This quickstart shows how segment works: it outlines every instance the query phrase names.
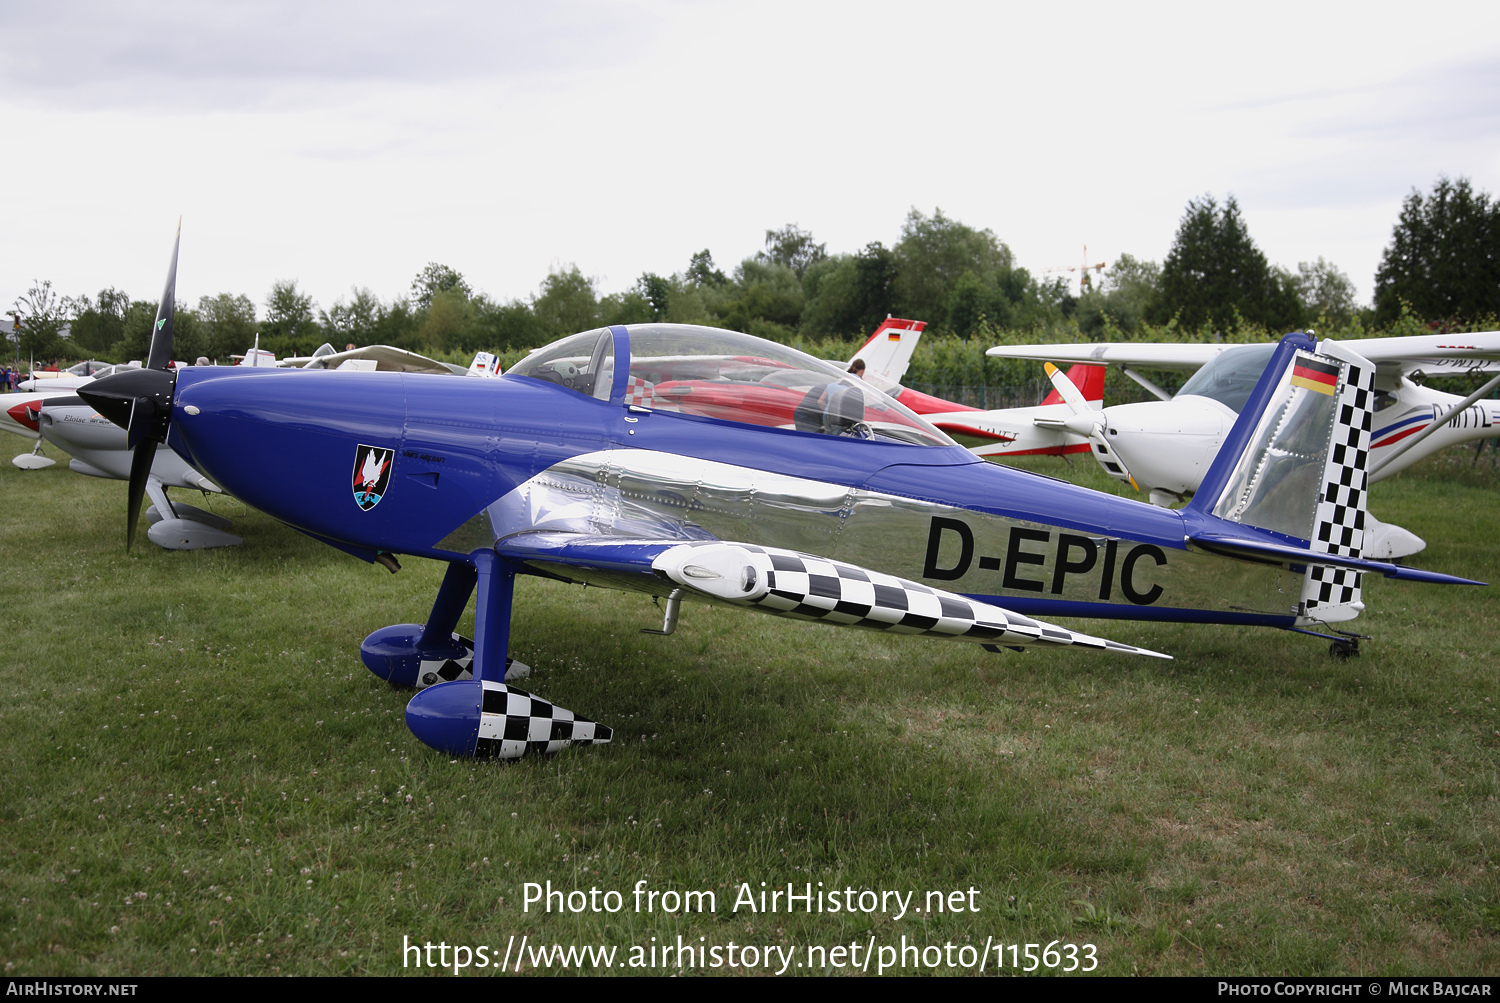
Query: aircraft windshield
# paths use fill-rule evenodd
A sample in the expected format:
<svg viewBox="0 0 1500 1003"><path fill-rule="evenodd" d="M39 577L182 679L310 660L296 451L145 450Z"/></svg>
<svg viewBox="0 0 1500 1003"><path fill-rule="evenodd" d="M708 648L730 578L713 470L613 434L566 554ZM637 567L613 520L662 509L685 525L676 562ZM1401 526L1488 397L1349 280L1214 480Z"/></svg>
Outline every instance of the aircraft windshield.
<svg viewBox="0 0 1500 1003"><path fill-rule="evenodd" d="M533 352L508 371L507 375L526 376L551 382L602 400L609 400L614 377L613 334L607 329L597 329L568 337Z"/></svg>
<svg viewBox="0 0 1500 1003"><path fill-rule="evenodd" d="M1237 413L1241 412L1260 377L1274 354L1276 343L1267 343L1234 347L1226 350L1201 368L1184 385L1177 394L1202 396L1218 401Z"/></svg>
<svg viewBox="0 0 1500 1003"><path fill-rule="evenodd" d="M685 325L654 324L629 327L630 363L627 402L658 409L745 423L839 436L892 440L918 445L953 446L948 437L878 389L838 367L782 345L732 331Z"/></svg>

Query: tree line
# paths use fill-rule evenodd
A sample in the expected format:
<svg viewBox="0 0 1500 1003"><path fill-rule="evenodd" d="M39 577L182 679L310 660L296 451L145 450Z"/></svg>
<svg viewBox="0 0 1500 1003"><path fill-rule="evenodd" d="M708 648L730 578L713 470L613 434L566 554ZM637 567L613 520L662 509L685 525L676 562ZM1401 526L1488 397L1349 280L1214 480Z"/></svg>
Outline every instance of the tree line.
<svg viewBox="0 0 1500 1003"><path fill-rule="evenodd" d="M975 229L936 210L929 216L913 208L890 248L877 240L854 252L833 253L794 223L766 232L764 248L725 273L706 249L690 256L684 269L667 276L646 272L626 291L604 295L575 264L553 271L527 299L498 300L475 290L464 276L447 265L430 263L415 277L406 293L387 300L362 287L322 309L292 280L275 282L261 307L244 294L222 293L178 306L175 327L176 356L226 361L256 341L279 356L309 354L325 341L336 346L390 344L438 357L467 355L482 349L508 354L593 326L657 321L708 324L793 344L847 340L866 335L888 314L927 320L929 340L986 341L1227 337L1243 341L1247 333L1277 334L1314 324L1329 328L1390 326L1407 317L1449 327L1473 324L1500 315L1500 205L1465 180L1440 179L1430 194L1410 193L1376 275L1374 304L1359 306L1349 277L1323 257L1291 269L1271 265L1250 236L1235 198L1206 195L1189 201L1169 253L1161 263L1123 255L1075 295L1067 279L1037 276L1016 265L1010 248L990 229ZM96 296L59 297L48 282L38 282L18 301L21 353L37 357L145 358L156 306L109 286Z"/></svg>

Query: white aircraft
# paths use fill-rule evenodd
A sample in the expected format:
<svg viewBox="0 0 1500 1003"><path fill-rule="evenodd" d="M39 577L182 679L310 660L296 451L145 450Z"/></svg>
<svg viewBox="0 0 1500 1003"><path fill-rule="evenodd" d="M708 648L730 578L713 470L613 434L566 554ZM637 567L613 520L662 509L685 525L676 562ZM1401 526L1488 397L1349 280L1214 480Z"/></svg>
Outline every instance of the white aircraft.
<svg viewBox="0 0 1500 1003"><path fill-rule="evenodd" d="M1091 448L1088 434L1070 432L1064 423L1076 413L1061 391L1055 388L1038 406L983 410L919 394L908 389L895 396L977 455L994 460L1031 455L1060 455L1089 452ZM1095 412L1102 409L1106 370L1101 365L1077 364L1068 371L1069 380L1084 408Z"/></svg>
<svg viewBox="0 0 1500 1003"><path fill-rule="evenodd" d="M167 487L178 487L218 494L222 489L197 472L164 444L158 444L145 489L153 504L147 509L148 539L166 549L199 549L240 544L242 539L225 531L233 524L218 514L168 498ZM77 396L52 396L42 403L39 416L40 437L73 455L68 467L76 473L108 479L129 480L132 460L120 429L102 417Z"/></svg>
<svg viewBox="0 0 1500 1003"><path fill-rule="evenodd" d="M1109 475L1147 492L1153 504L1168 506L1194 493L1273 353L1275 345L1088 343L994 347L990 356L1047 361L1048 375L1068 402L1071 413L1058 421L1034 420L1041 430L1089 437L1096 458ZM1376 365L1375 400L1370 458L1371 480L1376 482L1447 446L1500 434L1500 402L1482 399L1500 383L1500 376L1466 399L1422 386L1427 377L1500 371L1500 331L1471 334L1352 340L1343 343ZM1069 379L1051 365L1054 361L1117 366L1160 399L1096 410L1069 393ZM1366 548L1373 557L1402 557L1419 551L1426 545L1412 533L1373 520L1373 545ZM1196 372L1174 397L1137 371L1141 367ZM1300 378L1317 384L1320 375L1309 371Z"/></svg>

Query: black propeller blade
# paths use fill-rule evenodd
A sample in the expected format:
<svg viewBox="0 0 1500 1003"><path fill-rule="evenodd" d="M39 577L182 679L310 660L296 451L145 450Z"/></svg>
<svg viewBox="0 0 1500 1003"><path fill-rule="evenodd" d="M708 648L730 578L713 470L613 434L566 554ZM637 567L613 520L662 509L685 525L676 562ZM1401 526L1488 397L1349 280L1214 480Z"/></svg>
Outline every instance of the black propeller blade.
<svg viewBox="0 0 1500 1003"><path fill-rule="evenodd" d="M173 345L173 322L175 311L175 284L180 236L180 220L166 283L156 316L147 361L144 368L115 374L78 389L78 396L106 418L127 431L127 448L133 452L128 497L127 551L132 546L143 497L157 447L166 438L175 387L175 374L169 367Z"/></svg>

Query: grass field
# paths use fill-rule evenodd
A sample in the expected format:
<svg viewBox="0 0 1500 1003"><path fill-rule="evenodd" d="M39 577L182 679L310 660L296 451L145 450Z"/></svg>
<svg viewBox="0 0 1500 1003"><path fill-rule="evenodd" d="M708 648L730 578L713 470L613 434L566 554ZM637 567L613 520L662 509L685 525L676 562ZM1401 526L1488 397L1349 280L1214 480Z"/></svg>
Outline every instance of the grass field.
<svg viewBox="0 0 1500 1003"><path fill-rule="evenodd" d="M1108 974L1490 973L1500 972L1499 816L1500 591L1367 581L1364 655L1338 662L1313 638L1253 629L1094 622L1077 627L1176 655L1174 662L1065 652L991 655L971 646L819 627L689 604L674 637L643 635L661 616L641 597L526 579L518 585L513 653L533 666L537 693L617 728L615 744L514 763L453 762L418 745L402 722L406 696L374 678L357 660L358 641L376 626L424 619L442 568L414 559L394 578L220 499L247 542L238 549L176 553L123 546L124 486L53 469L27 473L0 465L4 655L0 670L0 958L7 974L400 974L404 941L454 945L615 945L615 970L676 972L676 963L628 969L632 947L739 945L742 972L746 945L791 951L788 974L854 973L833 947L939 946L958 972L985 946L1068 943ZM1373 489L1373 511L1429 540L1416 565L1500 581L1500 475L1456 451ZM733 907L742 882L758 897L760 885L844 891L952 892L963 911L752 912ZM622 893L620 912L524 910L527 881ZM635 911L632 888L716 892L716 912ZM1096 471L1048 460L1037 468L1112 489Z"/></svg>

